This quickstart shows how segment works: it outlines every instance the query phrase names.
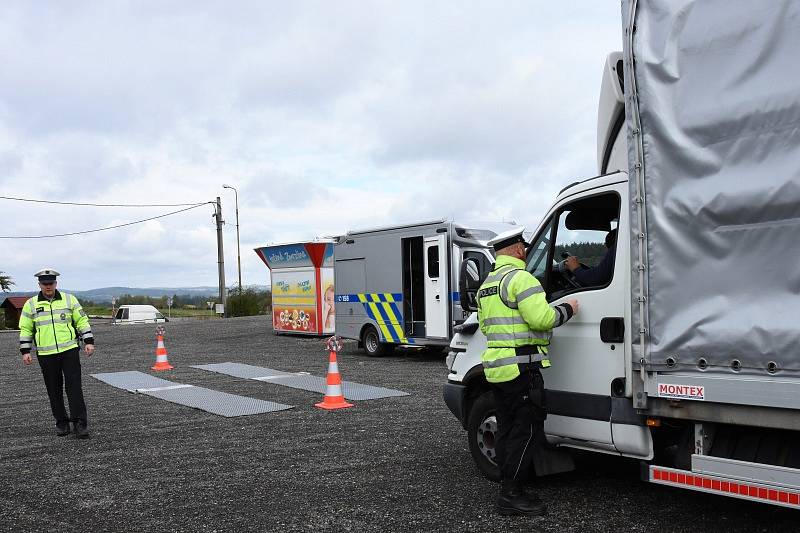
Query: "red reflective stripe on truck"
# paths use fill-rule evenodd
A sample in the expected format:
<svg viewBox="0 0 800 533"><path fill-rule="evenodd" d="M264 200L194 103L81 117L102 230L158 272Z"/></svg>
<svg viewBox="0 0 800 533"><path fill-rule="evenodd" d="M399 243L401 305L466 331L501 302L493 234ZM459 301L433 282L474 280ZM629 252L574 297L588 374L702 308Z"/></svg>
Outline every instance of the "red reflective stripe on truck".
<svg viewBox="0 0 800 533"><path fill-rule="evenodd" d="M789 506L800 507L800 492L788 490L783 490L751 484L723 480L698 474L656 467L651 467L650 481L664 484L690 488L695 488L710 492L714 492L722 494L742 496L771 503L783 504Z"/></svg>

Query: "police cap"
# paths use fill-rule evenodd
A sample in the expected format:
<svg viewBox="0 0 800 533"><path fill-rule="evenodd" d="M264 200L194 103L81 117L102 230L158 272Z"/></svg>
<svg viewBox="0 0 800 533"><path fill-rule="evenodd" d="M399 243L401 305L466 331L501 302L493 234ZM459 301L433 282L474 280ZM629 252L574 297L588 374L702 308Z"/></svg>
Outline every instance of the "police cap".
<svg viewBox="0 0 800 533"><path fill-rule="evenodd" d="M526 227L520 226L519 227L500 233L492 239L488 241L488 245L494 248L495 252L519 242L527 245L523 235Z"/></svg>
<svg viewBox="0 0 800 533"><path fill-rule="evenodd" d="M35 278L36 276L40 282L51 282L56 281L56 277L61 274L54 269L50 268L44 268L35 274Z"/></svg>

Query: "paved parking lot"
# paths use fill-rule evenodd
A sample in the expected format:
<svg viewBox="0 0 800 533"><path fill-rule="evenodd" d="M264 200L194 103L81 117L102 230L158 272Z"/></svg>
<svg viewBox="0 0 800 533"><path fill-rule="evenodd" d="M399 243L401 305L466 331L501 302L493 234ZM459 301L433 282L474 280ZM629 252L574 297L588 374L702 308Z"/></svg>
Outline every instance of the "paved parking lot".
<svg viewBox="0 0 800 533"><path fill-rule="evenodd" d="M154 360L154 327L97 325L98 352L84 363L84 386L93 437L87 441L56 437L38 365L24 368L18 356L16 334L0 331L0 385L2 392L0 447L0 531L28 532L73 531L464 531L798 531L800 516L794 511L639 483L636 464L611 457L582 459L579 471L542 480L540 490L551 506L545 518L500 518L492 511L497 486L483 479L470 459L464 432L440 399L446 372L441 355L404 351L383 359L369 359L348 342L338 361L344 380L404 390L411 396L357 402L354 408L328 412L312 406L322 398L316 393L201 371L189 365L230 361L325 376L328 358L323 339L274 336L265 316L241 319L184 321L167 324L166 347L175 370L157 374L168 380L296 406L288 411L227 418L114 388L89 377L90 373L136 370L148 372Z"/></svg>

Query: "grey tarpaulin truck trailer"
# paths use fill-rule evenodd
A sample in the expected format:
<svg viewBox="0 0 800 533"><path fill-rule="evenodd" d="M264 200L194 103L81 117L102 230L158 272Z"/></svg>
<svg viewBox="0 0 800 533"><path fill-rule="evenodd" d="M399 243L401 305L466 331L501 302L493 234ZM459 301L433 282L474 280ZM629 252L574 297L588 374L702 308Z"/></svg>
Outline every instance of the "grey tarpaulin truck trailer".
<svg viewBox="0 0 800 533"><path fill-rule="evenodd" d="M448 346L454 325L463 322L465 314L458 302L458 274L462 259L466 257L476 258L482 272L487 271L494 258L485 243L497 234L493 230L468 227L445 219L350 232L340 237L334 248L334 265L336 296L336 334L345 338L358 339L368 355L379 355L397 345Z"/></svg>
<svg viewBox="0 0 800 533"><path fill-rule="evenodd" d="M800 270L797 266L800 251L800 81L795 65L800 42L800 2L777 1L757 5L747 2L627 1L623 2L624 54L611 54L605 66L598 118L598 162L603 175L570 185L561 192L538 227L528 257L528 269L539 278L552 305L574 297L581 302L580 312L567 324L554 330L550 352L552 367L544 370L548 415L545 426L548 442L560 446L641 459L645 481L800 509ZM495 477L493 399L483 377L480 355L486 343L472 314L454 335L447 361L450 372L444 394L447 405L465 427L472 456L486 476ZM573 234L592 237L618 229L612 277L601 284L582 286L552 267Z"/></svg>

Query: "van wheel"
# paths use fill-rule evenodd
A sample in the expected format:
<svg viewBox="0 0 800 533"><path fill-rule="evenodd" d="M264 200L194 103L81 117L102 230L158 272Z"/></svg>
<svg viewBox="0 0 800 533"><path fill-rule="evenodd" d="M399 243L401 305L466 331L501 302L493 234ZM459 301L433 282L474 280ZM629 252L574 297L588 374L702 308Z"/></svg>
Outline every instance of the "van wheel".
<svg viewBox="0 0 800 533"><path fill-rule="evenodd" d="M474 461L483 475L488 479L496 482L500 482L500 472L496 460L496 443L497 427L495 399L492 391L487 391L477 398L473 404L468 417L467 428L469 448Z"/></svg>
<svg viewBox="0 0 800 533"><path fill-rule="evenodd" d="M361 341L366 354L371 357L378 357L383 356L391 352L392 346L381 342L380 337L376 329L372 326L367 326L364 330Z"/></svg>

